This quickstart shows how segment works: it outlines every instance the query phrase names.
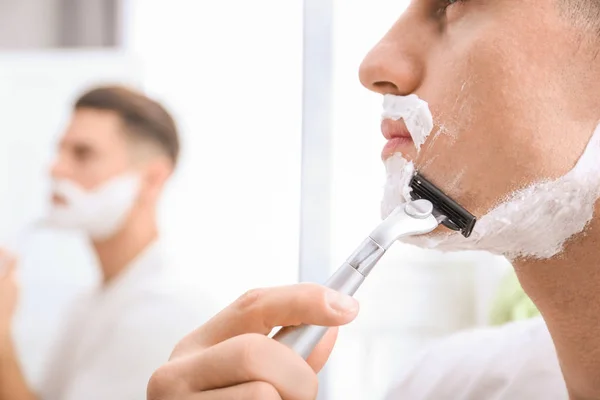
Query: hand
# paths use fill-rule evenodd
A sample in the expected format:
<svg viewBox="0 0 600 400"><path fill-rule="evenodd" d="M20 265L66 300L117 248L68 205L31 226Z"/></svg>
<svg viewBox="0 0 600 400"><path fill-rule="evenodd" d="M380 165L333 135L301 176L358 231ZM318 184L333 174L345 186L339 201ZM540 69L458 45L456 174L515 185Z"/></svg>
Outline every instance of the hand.
<svg viewBox="0 0 600 400"><path fill-rule="evenodd" d="M18 298L18 287L16 277L16 268L17 260L12 254L0 249L0 336L4 336L6 337L10 334L12 319L16 309Z"/></svg>
<svg viewBox="0 0 600 400"><path fill-rule="evenodd" d="M173 353L169 362L154 373L148 385L148 400L315 400L318 384L316 373L323 367L331 352L337 336L337 328L331 328L307 361L285 346L266 336L274 327L307 324L337 327L351 322L358 314L358 303L354 299L319 285L309 284L299 284L291 286L255 290L248 292L180 342Z"/></svg>

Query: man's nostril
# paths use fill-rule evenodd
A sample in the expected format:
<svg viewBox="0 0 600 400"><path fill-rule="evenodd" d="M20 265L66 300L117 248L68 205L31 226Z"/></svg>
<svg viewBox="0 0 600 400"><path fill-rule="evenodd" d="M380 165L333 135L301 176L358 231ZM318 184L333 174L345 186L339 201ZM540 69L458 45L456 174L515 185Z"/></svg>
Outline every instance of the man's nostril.
<svg viewBox="0 0 600 400"><path fill-rule="evenodd" d="M373 83L373 90L383 94L391 94L400 95L400 91L396 85L390 82L386 81L379 81Z"/></svg>

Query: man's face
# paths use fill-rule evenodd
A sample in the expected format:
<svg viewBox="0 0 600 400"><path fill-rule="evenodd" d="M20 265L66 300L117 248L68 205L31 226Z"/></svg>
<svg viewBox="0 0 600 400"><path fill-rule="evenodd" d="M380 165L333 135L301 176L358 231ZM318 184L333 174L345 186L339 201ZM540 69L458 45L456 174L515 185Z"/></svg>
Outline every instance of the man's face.
<svg viewBox="0 0 600 400"><path fill-rule="evenodd" d="M96 188L110 179L127 171L131 164L131 159L128 145L119 116L115 112L89 109L81 109L74 112L66 131L61 140L59 149L55 163L52 169L52 178L70 180L86 190L90 190ZM53 201L60 202L60 198Z"/></svg>
<svg viewBox="0 0 600 400"><path fill-rule="evenodd" d="M360 70L361 82L369 89L384 94L406 95L414 93L428 102L434 118L434 130L419 152L410 143L397 149L412 161L419 171L477 216L484 214L515 190L540 180L559 177L572 168L582 152L598 122L600 114L597 92L591 40L569 20L563 16L555 1L539 0L475 0L448 2L444 0L413 0L407 10L386 35L365 58Z"/></svg>

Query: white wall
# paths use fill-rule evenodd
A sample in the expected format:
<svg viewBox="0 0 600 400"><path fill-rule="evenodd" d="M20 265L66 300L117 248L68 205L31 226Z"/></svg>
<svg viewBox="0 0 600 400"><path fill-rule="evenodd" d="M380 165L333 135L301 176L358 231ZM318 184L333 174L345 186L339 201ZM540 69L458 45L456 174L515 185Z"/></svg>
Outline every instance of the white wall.
<svg viewBox="0 0 600 400"><path fill-rule="evenodd" d="M121 28L115 25L113 9L118 7L119 3L127 0L0 0L0 49L11 50L30 50L49 49L61 47L115 46L114 33Z"/></svg>
<svg viewBox="0 0 600 400"><path fill-rule="evenodd" d="M203 289L223 306L250 288L294 282L297 278L299 230L302 60L302 4L300 0L282 2L276 0L200 2L185 0L131 0L125 14L125 46L143 62L143 81L146 89L166 102L174 110L183 133L183 152L179 171L172 185L172 196L165 199L164 209L169 211L163 222L167 241L174 260L190 268Z"/></svg>
<svg viewBox="0 0 600 400"><path fill-rule="evenodd" d="M2 0L0 3L0 48L7 49L34 49L53 46L57 44L59 40L58 17L58 11L59 0Z"/></svg>

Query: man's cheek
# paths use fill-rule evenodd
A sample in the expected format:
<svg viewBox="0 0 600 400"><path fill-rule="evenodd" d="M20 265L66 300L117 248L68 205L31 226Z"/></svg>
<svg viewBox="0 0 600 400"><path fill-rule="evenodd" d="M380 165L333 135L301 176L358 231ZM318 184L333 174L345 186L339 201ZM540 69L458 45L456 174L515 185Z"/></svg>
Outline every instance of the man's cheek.
<svg viewBox="0 0 600 400"><path fill-rule="evenodd" d="M486 212L489 207L499 199L489 197L496 192L489 186L493 185L493 181L485 177L494 169L492 160L485 156L485 152L478 152L468 143L469 139L466 134L456 140L450 136L440 136L433 145L429 147L420 154L418 159L415 163L416 170L428 179L441 190L472 213L476 215L481 215ZM486 167L481 167L481 158L487 158L490 163Z"/></svg>

